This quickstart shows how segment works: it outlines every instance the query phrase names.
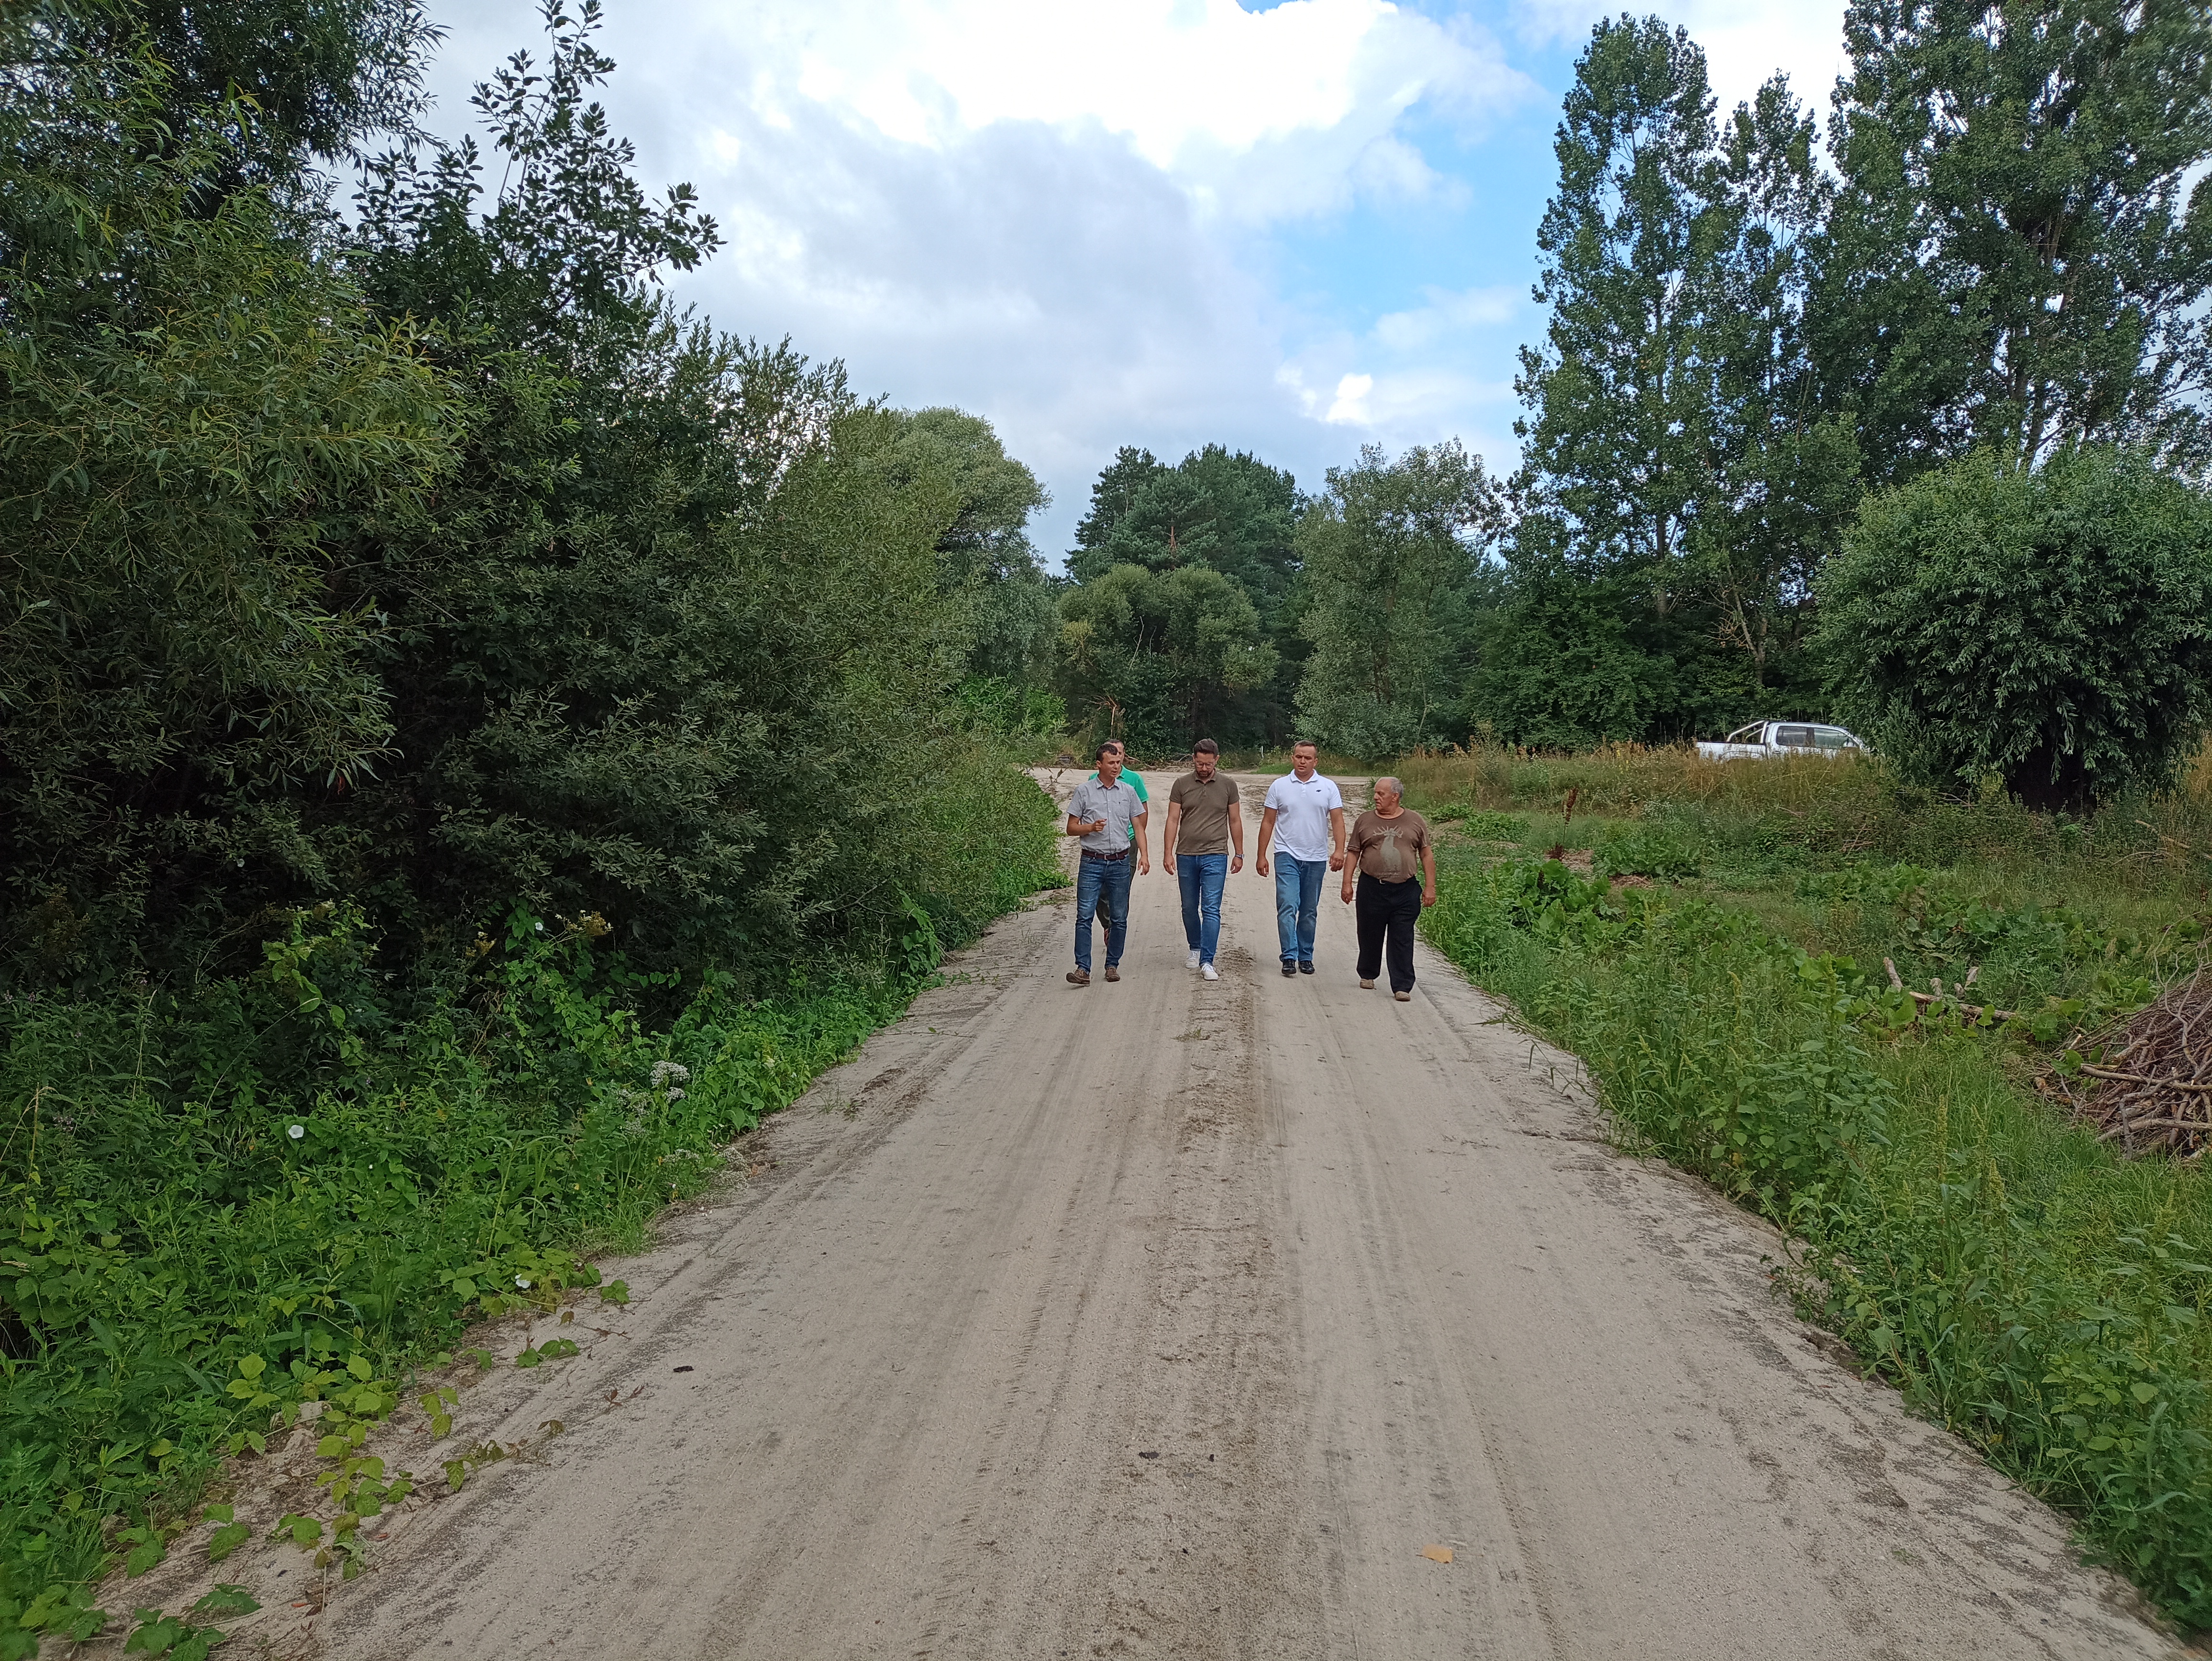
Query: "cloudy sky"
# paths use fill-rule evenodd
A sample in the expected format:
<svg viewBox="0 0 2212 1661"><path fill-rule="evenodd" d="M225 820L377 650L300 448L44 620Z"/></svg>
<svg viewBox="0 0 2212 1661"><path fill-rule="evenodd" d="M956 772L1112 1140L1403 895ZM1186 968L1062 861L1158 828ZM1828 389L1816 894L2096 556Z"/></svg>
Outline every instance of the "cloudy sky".
<svg viewBox="0 0 2212 1661"><path fill-rule="evenodd" d="M1511 466L1515 348L1536 334L1534 233L1555 175L1550 143L1575 58L1604 4L1576 0L609 0L602 47L620 64L605 99L651 187L689 179L724 229L726 246L674 289L724 328L845 361L855 387L909 407L949 403L987 416L1055 496L1036 535L1049 562L1066 550L1097 472L1121 443L1143 444L1170 460L1210 440L1256 451L1311 486L1371 441L1395 448L1457 435L1504 472ZM1724 108L1778 69L1822 112L1839 68L1843 0L1664 0L1649 8L1686 27L1707 51ZM463 128L470 85L512 50L538 44L535 0L433 0L448 36L433 80L441 130Z"/></svg>

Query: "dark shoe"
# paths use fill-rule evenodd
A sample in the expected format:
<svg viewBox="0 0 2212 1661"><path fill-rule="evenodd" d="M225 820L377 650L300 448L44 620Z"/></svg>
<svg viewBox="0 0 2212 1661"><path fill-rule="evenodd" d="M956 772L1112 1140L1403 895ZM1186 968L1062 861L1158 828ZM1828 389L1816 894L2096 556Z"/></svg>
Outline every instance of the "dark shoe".
<svg viewBox="0 0 2212 1661"><path fill-rule="evenodd" d="M1316 973L1315 964L1310 960L1303 960L1298 964L1297 968L1299 973L1309 975Z"/></svg>
<svg viewBox="0 0 2212 1661"><path fill-rule="evenodd" d="M1077 968L1067 972L1066 978L1070 983L1079 986L1089 985L1091 977L1088 971Z"/></svg>
<svg viewBox="0 0 2212 1661"><path fill-rule="evenodd" d="M1104 978L1108 983L1118 982L1120 977L1117 966L1109 964L1104 969Z"/></svg>
<svg viewBox="0 0 2212 1661"><path fill-rule="evenodd" d="M1286 977L1295 976L1297 972L1297 966L1293 961L1285 960L1281 966L1281 972Z"/></svg>

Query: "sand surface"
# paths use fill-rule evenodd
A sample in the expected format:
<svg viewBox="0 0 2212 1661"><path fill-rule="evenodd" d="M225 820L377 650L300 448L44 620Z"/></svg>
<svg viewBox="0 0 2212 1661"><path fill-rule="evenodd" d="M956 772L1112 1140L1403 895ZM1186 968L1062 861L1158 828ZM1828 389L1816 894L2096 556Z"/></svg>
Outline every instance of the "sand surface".
<svg viewBox="0 0 2212 1661"><path fill-rule="evenodd" d="M2063 1521L1849 1368L1771 1290L1774 1234L1664 1166L1614 1153L1571 1089L1572 1061L1533 1042L1425 947L1411 1004L1356 986L1350 911L1328 893L1313 977L1279 975L1271 885L1248 870L1231 880L1218 983L1187 970L1174 884L1156 861L1136 886L1124 981L1071 989L1071 895L1003 921L859 1057L743 1147L758 1174L672 1220L649 1256L611 1265L636 1299L564 1329L586 1351L532 1372L493 1372L465 1396L453 1440L493 1436L525 1450L447 1498L392 1516L364 1576L301 1607L274 1601L263 1640L353 1661L432 1657L851 1661L857 1658L2100 1658L2180 1654L2112 1577L2080 1566ZM434 1477L441 1448L392 1436L390 1455Z"/></svg>

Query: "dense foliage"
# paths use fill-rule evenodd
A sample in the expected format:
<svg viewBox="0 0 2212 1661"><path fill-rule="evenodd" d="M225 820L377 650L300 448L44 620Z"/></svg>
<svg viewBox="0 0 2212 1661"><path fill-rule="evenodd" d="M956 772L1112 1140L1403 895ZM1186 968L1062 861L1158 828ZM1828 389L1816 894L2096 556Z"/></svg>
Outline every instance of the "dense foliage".
<svg viewBox="0 0 2212 1661"><path fill-rule="evenodd" d="M1311 504L1299 523L1297 545L1310 593L1302 626L1312 644L1298 692L1305 735L1352 753L1389 756L1423 744L1452 743L1468 731L1465 691L1476 660L1476 624L1486 593L1481 561L1504 516L1500 493L1476 458L1454 441L1431 447L1416 447L1392 463L1377 446L1364 450L1357 465L1329 470L1326 491Z"/></svg>
<svg viewBox="0 0 2212 1661"><path fill-rule="evenodd" d="M2077 811L2134 786L2162 786L2201 728L2212 654L2212 502L2137 456L2094 448L2063 454L2032 473L1978 454L1870 499L1820 586L1838 708L1909 776L1966 788L1993 773L2025 803Z"/></svg>

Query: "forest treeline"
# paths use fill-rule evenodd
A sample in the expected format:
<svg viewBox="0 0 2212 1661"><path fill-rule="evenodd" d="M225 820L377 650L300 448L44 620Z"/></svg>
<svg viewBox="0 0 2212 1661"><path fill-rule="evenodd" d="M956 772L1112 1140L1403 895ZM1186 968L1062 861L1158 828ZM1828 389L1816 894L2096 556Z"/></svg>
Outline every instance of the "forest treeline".
<svg viewBox="0 0 2212 1661"><path fill-rule="evenodd" d="M1719 110L1698 44L1654 17L1601 21L1580 58L1555 139L1559 178L1538 233L1545 334L1521 351L1521 454L1503 475L1449 441L1392 457L1371 448L1310 491L1255 457L1211 446L1172 465L1127 448L1100 475L1069 563L1052 684L1078 727L1124 732L1146 753L1173 751L1201 727L1234 743L1279 742L1294 729L1370 757L1488 734L1545 748L1713 735L1756 715L1844 715L1938 778L1994 770L2042 803L2073 805L2137 777L2126 732L2160 727L2148 772L2170 752L2161 729L2195 721L2207 543L2198 484L2212 455L2205 295L2212 277L2212 51L2205 12L2185 0L2050 0L1960 7L1856 0L1845 17L1850 63L1824 125L1779 75L1734 111ZM1905 580L1891 555L1905 527L1953 559L1918 609L1881 623L1881 593ZM2146 681L2101 656L2149 616L2169 651ZM1958 709L2053 705L2062 733L1992 717L1948 731ZM2029 599L2052 586L2081 602L2064 620L2022 617Z"/></svg>

